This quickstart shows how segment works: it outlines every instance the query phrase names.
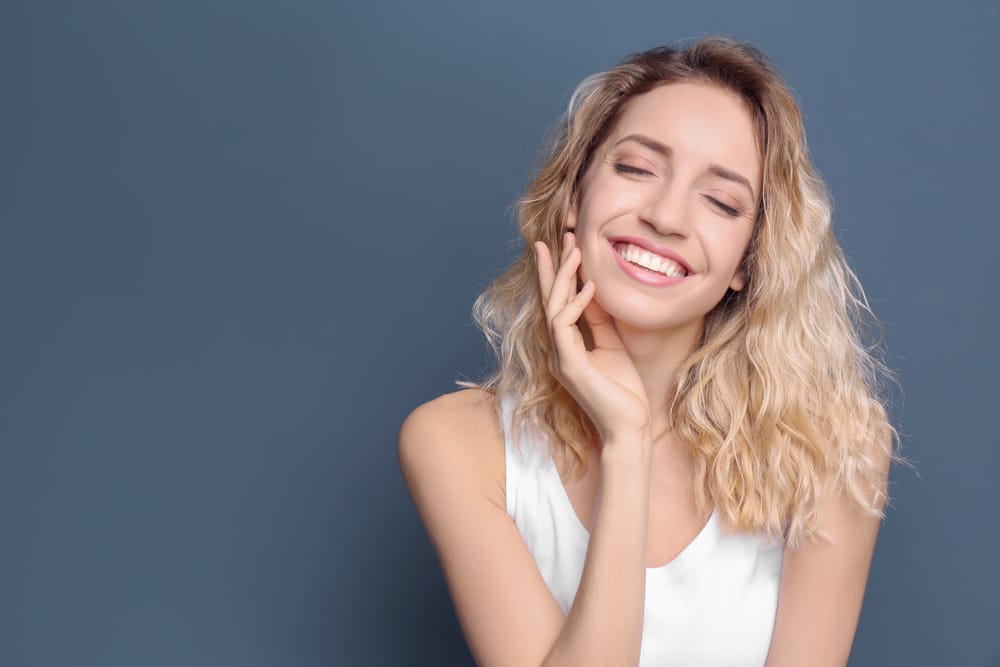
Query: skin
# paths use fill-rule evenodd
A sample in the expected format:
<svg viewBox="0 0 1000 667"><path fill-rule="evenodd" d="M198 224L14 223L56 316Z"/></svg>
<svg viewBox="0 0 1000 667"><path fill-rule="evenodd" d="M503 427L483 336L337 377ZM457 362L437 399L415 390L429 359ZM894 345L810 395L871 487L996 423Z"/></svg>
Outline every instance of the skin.
<svg viewBox="0 0 1000 667"><path fill-rule="evenodd" d="M469 646L479 665L635 665L639 659L646 567L667 563L699 532L707 517L694 511L689 459L670 433L659 436L663 416L649 407L666 404L665 379L694 348L706 313L730 290L745 287L741 264L751 233L762 173L748 112L734 95L708 85L684 83L664 86L631 100L608 140L598 148L584 179L579 208L571 213L559 263L541 243L536 245L541 293L553 342L552 371L591 417L601 437L588 450L588 476L566 486L572 504L591 535L580 586L569 614L564 616L545 585L517 529L506 512L503 432L489 396L475 389L446 394L417 408L404 421L397 445L402 472L439 558ZM785 553L776 623L767 665L844 665L849 655L879 524L828 485L820 501L824 511L820 527L837 541ZM607 240L623 233L648 239L679 252L693 273L675 286L651 287L627 277L617 265ZM595 348L586 351L576 322L582 315L594 333ZM642 134L671 149L666 156L624 136ZM745 177L749 187L713 173L712 164Z"/></svg>
<svg viewBox="0 0 1000 667"><path fill-rule="evenodd" d="M594 281L594 297L582 311L592 329L600 328L604 344L621 348L640 378L641 390L632 388L644 405L645 416L629 417L661 434L662 411L648 408L667 404L667 379L696 346L705 316L730 289L741 290L746 280L741 265L751 236L761 190L762 166L754 140L752 117L738 98L715 87L690 82L661 86L630 101L611 135L597 150L584 177L579 208L571 212L566 224L576 235L567 241L580 249L567 260L579 263L579 278ZM679 285L651 286L632 280L617 265L609 239L625 235L643 238L675 251L692 270ZM622 401L594 386L591 392L612 407L594 421L604 434L622 414ZM711 165L719 165L749 181L748 187L710 172ZM666 156L630 137L649 137L671 152ZM628 370L616 369L609 379L632 378ZM582 338L574 342L573 353L582 349ZM539 243L540 263L549 261Z"/></svg>
<svg viewBox="0 0 1000 667"><path fill-rule="evenodd" d="M586 475L566 482L566 491L582 524L590 530L600 479L599 458L603 443L651 439L650 501L646 564L651 567L671 561L699 532L709 518L695 509L689 449L663 429L662 412L649 407L667 404L665 380L695 348L705 317L729 289L740 291L746 283L741 264L751 236L761 189L762 167L754 138L752 118L739 98L718 88L692 83L680 83L660 87L630 102L606 141L597 149L583 180L579 207L570 213L560 266L567 275L574 269L586 286L574 297L572 280L560 282L545 269L553 264L544 244L536 244L543 294L550 294L547 309L559 354L554 372L591 417L602 437L588 449ZM692 271L680 284L653 287L634 280L622 271L613 255L612 239L623 236L644 238L677 253ZM595 350L588 352L575 324L582 313L595 337ZM743 177L747 185L711 172L712 164Z"/></svg>

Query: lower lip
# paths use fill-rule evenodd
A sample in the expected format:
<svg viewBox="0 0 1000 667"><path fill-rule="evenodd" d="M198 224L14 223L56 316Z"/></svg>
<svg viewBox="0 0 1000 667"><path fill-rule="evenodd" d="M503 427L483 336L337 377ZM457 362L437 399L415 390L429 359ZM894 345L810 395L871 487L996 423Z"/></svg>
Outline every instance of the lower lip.
<svg viewBox="0 0 1000 667"><path fill-rule="evenodd" d="M639 267L625 260L614 248L613 244L608 244L611 252L622 271L635 280L641 283L653 286L661 287L674 285L683 281L690 276L678 277L670 277L663 274L646 270Z"/></svg>

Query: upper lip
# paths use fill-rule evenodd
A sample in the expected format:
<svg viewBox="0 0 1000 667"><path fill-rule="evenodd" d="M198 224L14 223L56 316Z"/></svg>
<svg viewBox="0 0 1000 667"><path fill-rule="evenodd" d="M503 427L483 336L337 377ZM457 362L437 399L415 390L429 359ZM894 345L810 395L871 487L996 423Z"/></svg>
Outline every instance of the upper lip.
<svg viewBox="0 0 1000 667"><path fill-rule="evenodd" d="M689 275L693 273L689 265L680 255L668 248L639 237L623 236L609 237L609 240L612 244L617 243L629 243L643 248L653 253L670 259L680 264Z"/></svg>

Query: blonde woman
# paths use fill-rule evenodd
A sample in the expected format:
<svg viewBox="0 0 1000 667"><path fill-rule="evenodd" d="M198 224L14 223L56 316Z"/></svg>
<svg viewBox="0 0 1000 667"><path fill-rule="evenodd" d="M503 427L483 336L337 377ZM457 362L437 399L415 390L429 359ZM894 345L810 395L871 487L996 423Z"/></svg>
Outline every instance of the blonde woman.
<svg viewBox="0 0 1000 667"><path fill-rule="evenodd" d="M421 405L406 418L398 438L401 469L441 562L463 632L479 666L574 665L844 665L851 650L898 439L879 394L888 372L865 342L866 325L876 322L832 232L830 201L807 153L800 112L787 86L756 48L729 39L708 37L683 50L664 47L632 55L609 71L589 77L576 89L541 169L519 204L519 225L526 251L475 303L476 318L498 355L498 371L486 380Z"/></svg>

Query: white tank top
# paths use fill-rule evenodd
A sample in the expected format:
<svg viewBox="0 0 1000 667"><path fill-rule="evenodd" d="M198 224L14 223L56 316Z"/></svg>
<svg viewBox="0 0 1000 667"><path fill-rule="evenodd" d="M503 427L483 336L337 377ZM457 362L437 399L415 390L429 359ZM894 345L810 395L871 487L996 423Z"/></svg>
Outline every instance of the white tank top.
<svg viewBox="0 0 1000 667"><path fill-rule="evenodd" d="M669 666L764 666L775 621L783 553L782 540L725 530L714 510L705 527L680 554L664 566L646 569L646 585L640 667ZM506 452L506 506L546 583L564 613L568 614L580 581L589 538L570 501L544 439L536 432L524 430L518 451L514 446L509 422L514 403L508 394L501 399Z"/></svg>

